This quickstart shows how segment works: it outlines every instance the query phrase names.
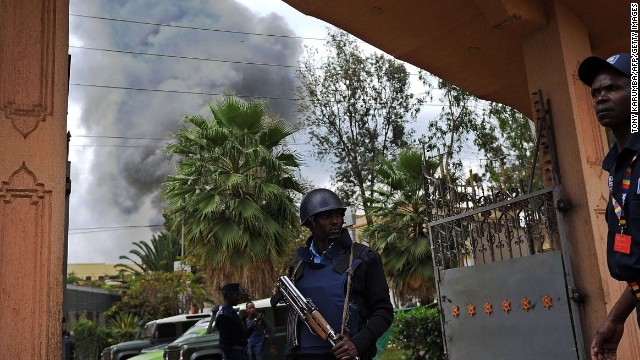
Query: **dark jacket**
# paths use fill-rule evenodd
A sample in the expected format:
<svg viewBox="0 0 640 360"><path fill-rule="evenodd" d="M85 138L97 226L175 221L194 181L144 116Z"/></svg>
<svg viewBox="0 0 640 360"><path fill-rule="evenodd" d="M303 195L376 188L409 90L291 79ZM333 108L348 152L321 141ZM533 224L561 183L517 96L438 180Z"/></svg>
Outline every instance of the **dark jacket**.
<svg viewBox="0 0 640 360"><path fill-rule="evenodd" d="M640 185L639 181L640 175L640 157L633 163L629 186L624 203L623 212L627 224L623 233L632 237L630 254L625 254L614 250L615 235L621 232L619 221L611 202L611 193L621 205L622 203L622 182L625 172L634 156L640 152L640 133L632 133L629 138L623 150L619 153L617 144L613 145L603 161L602 168L610 173L608 182L610 193L606 215L608 225L607 246L607 253L608 265L611 276L617 280L631 282L640 280Z"/></svg>
<svg viewBox="0 0 640 360"><path fill-rule="evenodd" d="M364 262L356 268L353 275L351 284L352 288L350 297L359 307L361 317L365 319L365 323L357 333L349 335L351 340L358 349L361 360L372 359L376 353L376 342L390 326L393 320L393 308L390 301L389 290L383 269L381 258L376 251L365 246L358 256ZM323 255L329 257L344 257L345 271L348 266L349 251L353 242L347 230L343 230L341 235ZM307 242L305 247L300 247L297 251L297 259L290 269L289 274L293 275L294 269L300 260L309 263L313 263L313 256L309 248L314 238L310 237ZM304 275L303 271L297 270L295 279ZM335 329L337 333L341 329Z"/></svg>
<svg viewBox="0 0 640 360"><path fill-rule="evenodd" d="M219 332L219 342L220 348L223 353L225 359L234 359L234 348L247 346L247 337L251 335L255 329L253 327L245 328L238 314L236 309L226 304L224 304L217 313L215 320L215 326Z"/></svg>

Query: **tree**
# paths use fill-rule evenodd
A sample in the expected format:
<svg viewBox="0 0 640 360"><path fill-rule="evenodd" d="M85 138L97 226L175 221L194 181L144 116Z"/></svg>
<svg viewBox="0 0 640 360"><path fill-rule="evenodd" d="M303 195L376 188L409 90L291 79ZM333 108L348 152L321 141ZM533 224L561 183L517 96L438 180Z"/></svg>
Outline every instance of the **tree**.
<svg viewBox="0 0 640 360"><path fill-rule="evenodd" d="M307 48L306 56L301 60L298 74L301 84L297 90L299 98L299 109L319 160L334 159L335 175L331 178L338 186L337 191L343 201L353 205L361 205L367 216L367 222L371 225L371 218L368 214L369 205L365 196L371 196L376 179L374 167L381 159L393 159L399 150L408 145L412 132L405 126L417 114L421 100L416 98L410 91L409 74L404 65L390 57L379 54L365 55L354 38L344 32L338 30L328 32L327 54L320 57L318 51Z"/></svg>
<svg viewBox="0 0 640 360"><path fill-rule="evenodd" d="M440 175L447 183L452 184L463 177L463 163L461 155L466 153L477 158L483 158L482 166L478 166L484 173L481 180L493 185L504 187L517 187L520 180L530 175L533 155L533 139L530 122L524 115L509 107L498 103L483 101L466 91L438 78L437 86L441 93L439 100L444 103L444 108L438 117L428 122L428 129L425 143L430 157L440 160ZM430 87L431 77L422 74L421 78L426 87ZM478 182L478 174L472 174L469 181Z"/></svg>
<svg viewBox="0 0 640 360"><path fill-rule="evenodd" d="M434 272L428 228L425 193L422 183L423 160L420 152L405 150L400 153L396 163L383 159L377 170L380 181L374 192L374 196L368 199L375 222L363 231L363 235L369 238L372 247L380 253L386 274L396 295L404 299L419 297L424 304L433 301L435 289ZM433 172L437 167L437 162L427 162L428 171Z"/></svg>
<svg viewBox="0 0 640 360"><path fill-rule="evenodd" d="M485 111L478 135L475 142L479 149L484 152L491 161L486 161L484 167L484 174L490 184L500 186L504 188L519 187L521 181L531 176L534 150L534 137L530 120L514 109L502 104L491 102ZM539 177L534 173L535 178L540 182Z"/></svg>
<svg viewBox="0 0 640 360"><path fill-rule="evenodd" d="M209 298L202 284L202 275L181 271L175 272L147 272L132 279L127 291L120 301L115 305L114 314L120 314L127 313L136 314L143 319L158 319L183 313L187 313L194 304L197 308L202 308L204 301Z"/></svg>
<svg viewBox="0 0 640 360"><path fill-rule="evenodd" d="M441 79L437 79L438 88L443 92L440 99L444 104L443 110L436 119L429 121L426 142L426 146L431 158L439 158L441 176L450 184L460 177L463 166L459 156L470 138L479 128L479 121L477 109L478 105L478 99L469 93ZM422 77L425 84L429 81L429 77Z"/></svg>
<svg viewBox="0 0 640 360"><path fill-rule="evenodd" d="M174 263L180 255L181 249L181 245L179 239L171 234L162 232L162 233L152 235L151 245L144 241L132 243L137 249L130 250L129 253L138 257L138 261L129 256L121 255L118 259L131 261L135 266L127 264L117 264L116 267L133 274L139 274L150 271L161 271L170 272L174 271Z"/></svg>
<svg viewBox="0 0 640 360"><path fill-rule="evenodd" d="M273 280L280 270L279 265L290 251L291 242L298 236L298 211L293 199L305 190L299 179L300 157L284 143L296 130L292 125L268 115L265 104L259 101L245 102L233 96L228 96L222 101L209 107L213 117L189 116L184 119L187 126L174 134L174 141L166 147L167 153L178 158L176 174L167 178L163 185L162 195L166 205L165 212L166 226L176 234L183 226L187 254L194 256L206 269L208 282L215 288L231 280L251 285L251 290L261 297L273 292Z"/></svg>

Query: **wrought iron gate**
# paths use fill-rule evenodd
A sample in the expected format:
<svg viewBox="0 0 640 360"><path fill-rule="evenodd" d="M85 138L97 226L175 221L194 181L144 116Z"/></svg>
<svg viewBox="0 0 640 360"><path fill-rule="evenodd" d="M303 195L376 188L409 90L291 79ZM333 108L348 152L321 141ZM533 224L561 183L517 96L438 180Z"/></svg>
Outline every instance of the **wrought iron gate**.
<svg viewBox="0 0 640 360"><path fill-rule="evenodd" d="M427 213L431 215L429 230L436 273L437 295L441 316L445 349L450 360L468 359L516 359L523 360L556 359L560 360L585 359L583 344L569 257L564 249L568 248L562 215L558 205L562 203L558 187L525 194L520 189L492 191L472 186L451 186L425 175L425 188L427 195Z"/></svg>

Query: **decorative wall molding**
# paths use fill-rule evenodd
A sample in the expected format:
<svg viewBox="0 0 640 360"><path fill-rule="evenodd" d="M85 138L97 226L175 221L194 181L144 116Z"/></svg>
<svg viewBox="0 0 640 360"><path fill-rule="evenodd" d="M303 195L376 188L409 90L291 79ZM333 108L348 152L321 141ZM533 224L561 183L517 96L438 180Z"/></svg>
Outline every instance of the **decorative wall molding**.
<svg viewBox="0 0 640 360"><path fill-rule="evenodd" d="M44 184L37 182L37 179L34 173L27 167L25 162L23 162L21 167L10 176L8 181L4 181L0 182L0 198L3 202L8 204L12 203L14 198L31 198L31 205L37 205L46 195L51 193L51 190L46 190Z"/></svg>
<svg viewBox="0 0 640 360"><path fill-rule="evenodd" d="M40 124L53 114L53 105L54 71L56 64L55 54L56 34L56 10L55 1L48 0L44 1L0 1L0 50L0 85L0 113L3 113L5 118L11 120L14 128L26 139Z"/></svg>
<svg viewBox="0 0 640 360"><path fill-rule="evenodd" d="M52 194L23 161L20 168L13 172L9 179L0 183L0 290L0 307L5 310L0 318L0 329L12 329L4 332L0 340L0 348L11 353L20 353L23 358L36 359L60 358L50 355L51 346L48 342L55 335L50 333L51 321L47 316L51 302L56 299L49 285L51 272ZM33 345L25 347L25 339Z"/></svg>

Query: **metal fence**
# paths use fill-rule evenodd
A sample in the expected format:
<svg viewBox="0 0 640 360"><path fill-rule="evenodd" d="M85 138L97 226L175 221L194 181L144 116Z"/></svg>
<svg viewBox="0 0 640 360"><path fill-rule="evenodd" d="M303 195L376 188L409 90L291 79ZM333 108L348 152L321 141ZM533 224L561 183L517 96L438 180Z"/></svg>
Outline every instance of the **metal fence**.
<svg viewBox="0 0 640 360"><path fill-rule="evenodd" d="M435 266L440 269L449 269L522 257L559 249L559 234L554 204L553 189L543 189L525 195L523 189L497 189L466 185L449 185L439 179L425 178L425 189L427 196L427 213L430 217L429 222Z"/></svg>

